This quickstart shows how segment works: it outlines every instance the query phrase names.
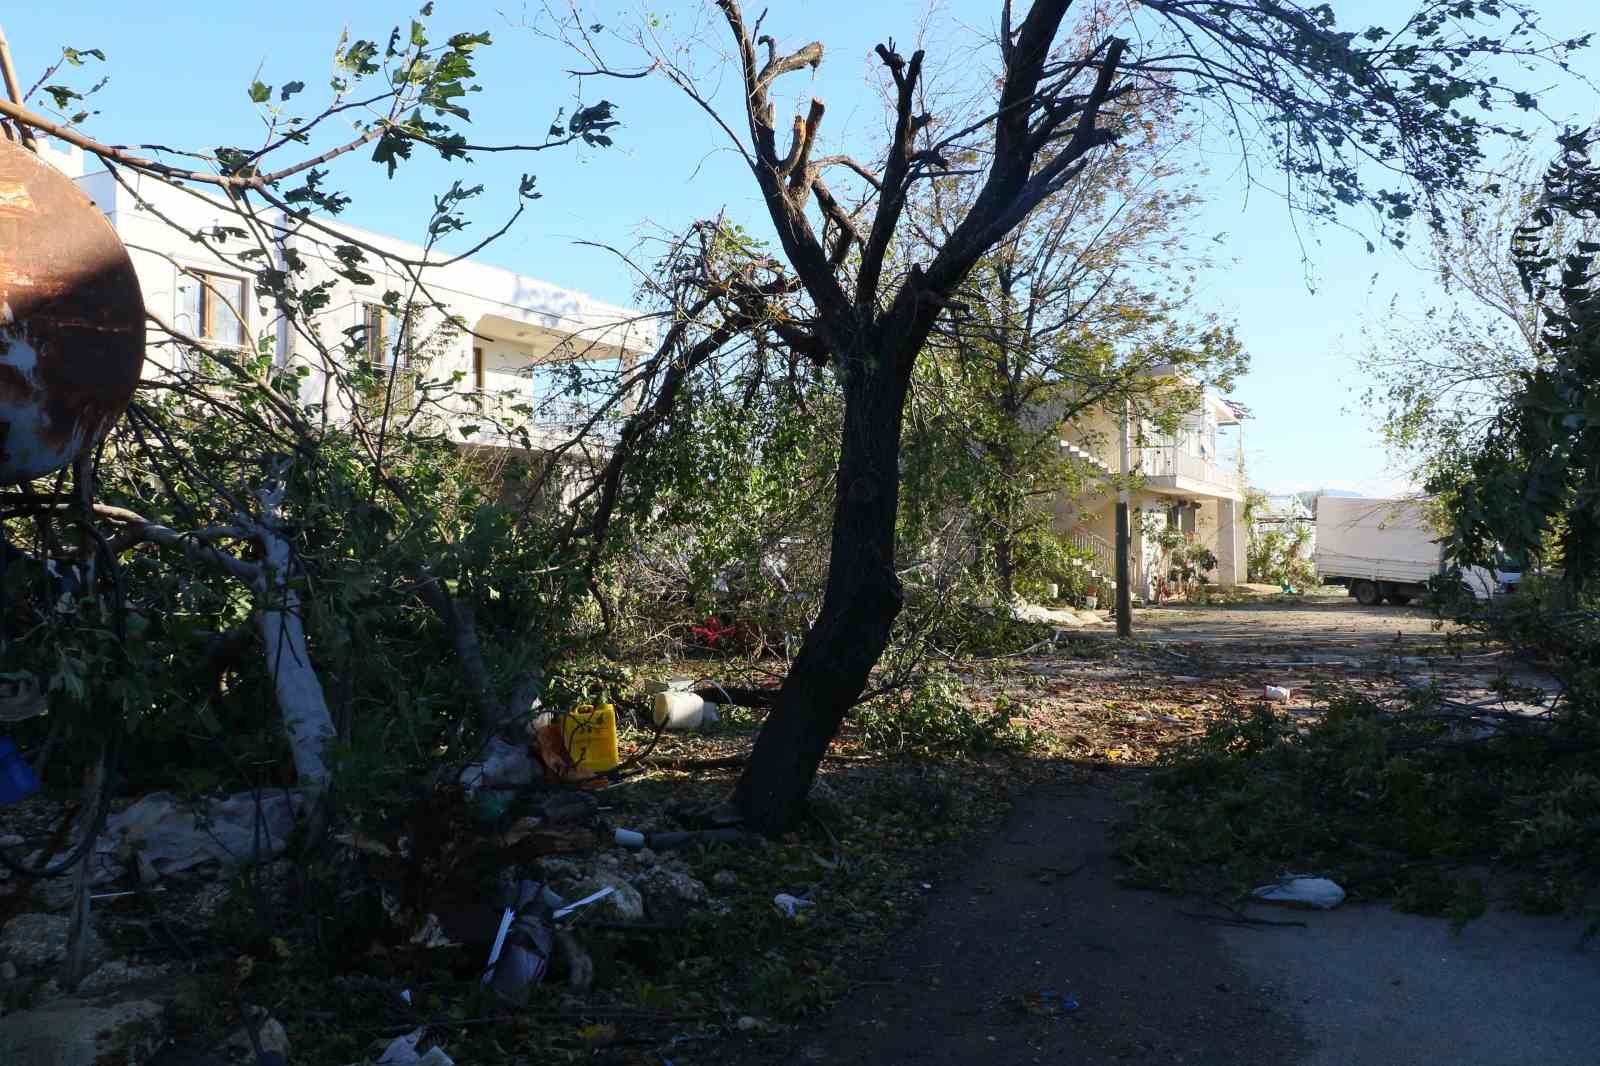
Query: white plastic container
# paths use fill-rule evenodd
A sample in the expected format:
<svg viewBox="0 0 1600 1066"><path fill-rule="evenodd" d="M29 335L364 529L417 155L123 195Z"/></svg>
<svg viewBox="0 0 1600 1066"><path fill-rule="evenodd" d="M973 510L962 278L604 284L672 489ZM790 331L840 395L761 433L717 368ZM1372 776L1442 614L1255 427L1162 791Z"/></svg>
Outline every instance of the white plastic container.
<svg viewBox="0 0 1600 1066"><path fill-rule="evenodd" d="M656 724L672 730L692 730L717 721L718 717L713 705L691 692L670 691L654 694L652 716Z"/></svg>
<svg viewBox="0 0 1600 1066"><path fill-rule="evenodd" d="M1288 703L1291 699L1292 691L1285 687L1266 685L1263 692L1264 698L1273 702Z"/></svg>

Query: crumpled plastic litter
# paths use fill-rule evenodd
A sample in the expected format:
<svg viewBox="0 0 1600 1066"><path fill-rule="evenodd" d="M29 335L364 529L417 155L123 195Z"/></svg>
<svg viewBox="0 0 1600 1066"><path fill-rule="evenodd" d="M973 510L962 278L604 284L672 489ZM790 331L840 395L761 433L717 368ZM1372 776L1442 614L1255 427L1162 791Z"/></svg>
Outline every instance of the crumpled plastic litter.
<svg viewBox="0 0 1600 1066"><path fill-rule="evenodd" d="M438 1046L431 1048L427 1053L419 1055L416 1049L424 1034L424 1029L418 1028L411 1033L395 1038L376 1061L379 1066L454 1066L454 1061Z"/></svg>
<svg viewBox="0 0 1600 1066"><path fill-rule="evenodd" d="M794 896L787 893L779 893L774 897L773 904L786 917L793 918L797 916L799 910L816 906L814 901Z"/></svg>
<svg viewBox="0 0 1600 1066"><path fill-rule="evenodd" d="M1251 894L1254 898L1266 902L1313 909L1331 909L1341 904L1345 898L1345 892L1341 886L1327 878L1304 874L1286 874L1274 884L1255 888Z"/></svg>

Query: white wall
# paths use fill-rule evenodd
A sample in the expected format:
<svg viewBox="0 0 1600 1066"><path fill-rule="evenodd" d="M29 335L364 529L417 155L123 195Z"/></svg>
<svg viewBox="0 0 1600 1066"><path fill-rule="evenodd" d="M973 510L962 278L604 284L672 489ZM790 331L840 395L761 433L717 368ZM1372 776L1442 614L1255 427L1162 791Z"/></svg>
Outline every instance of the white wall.
<svg viewBox="0 0 1600 1066"><path fill-rule="evenodd" d="M444 350L436 353L427 371L431 379L460 373L459 393L475 390L473 347L485 348L488 391L511 389L527 395L532 386L518 371L569 351L581 358L612 357L631 361L656 345L655 322L636 312L551 283L469 260L424 270L428 292L467 326ZM126 187L105 170L76 177L79 186L105 213L129 248L149 311L177 326L181 268L238 276L244 273L164 220L190 231L220 226L245 227L228 205L205 193L125 172ZM306 328L320 333L325 348L338 349L344 329L361 324L364 304L382 303L385 292L396 291L404 302L415 294L411 279L370 254L361 267L374 281L359 285L341 277L332 247L345 235L394 255L420 261L426 256L421 246L340 224L321 229L300 222L287 226L278 212L262 212L261 224L284 235L273 264L256 258L244 265L283 268L285 249L291 249L310 265L295 283L301 287L330 281L330 301ZM326 388L328 378L317 348L256 297L247 277L247 335L268 337L276 362L299 362L312 368L301 395L310 402L328 395L331 413L342 413L344 407ZM162 333L152 327L146 375L170 371L174 356ZM446 321L443 313L429 309L419 314L413 334L421 344ZM223 239L219 246L230 253L258 246L255 240ZM57 161L65 170L74 163L66 156Z"/></svg>

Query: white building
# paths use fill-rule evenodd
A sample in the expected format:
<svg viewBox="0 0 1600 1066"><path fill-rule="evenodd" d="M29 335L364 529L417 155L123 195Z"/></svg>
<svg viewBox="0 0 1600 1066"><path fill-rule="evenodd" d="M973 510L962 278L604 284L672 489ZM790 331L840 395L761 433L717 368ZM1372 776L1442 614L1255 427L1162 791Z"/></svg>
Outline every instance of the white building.
<svg viewBox="0 0 1600 1066"><path fill-rule="evenodd" d="M1130 566L1134 600L1151 600L1169 562L1159 540L1166 531L1177 531L1186 541L1207 547L1216 557L1217 565L1206 577L1222 588L1245 582L1248 537L1244 517L1245 489L1239 462L1240 409L1218 394L1161 369L1150 376L1172 379L1174 386L1198 391L1197 405L1180 419L1176 431L1168 434L1151 422L1129 427L1129 470L1137 484L1130 494ZM1054 528L1097 556L1094 572L1104 589L1113 588L1116 480L1121 468L1121 420L1119 411L1097 408L1085 413L1063 428L1062 449L1092 474L1089 491L1056 495Z"/></svg>
<svg viewBox="0 0 1600 1066"><path fill-rule="evenodd" d="M359 268L372 278L358 283L342 276L336 249L343 235L403 260L436 262L450 257L392 237L320 219L304 223L270 210L250 221L272 236L272 263L256 253L242 264L228 258L260 245L254 237L227 236L219 227L237 229L246 223L227 204L198 188L181 188L133 172L86 171L81 150L48 148L44 157L68 174L104 213L127 246L139 278L147 311L177 330L220 347L253 345L263 338L276 366L306 366L301 399L324 403L331 419L349 415L350 397L331 385L325 354L357 339L377 367L392 367L394 359L426 359L416 370L443 392L442 383L454 381L439 408L456 407L461 417L446 423L463 444L511 446L510 438L491 439L481 427L468 441L461 428L484 422L477 414L485 406L533 425L533 440L565 440L570 426L657 342L654 318L557 285L465 258L425 269L426 300L399 268L369 254ZM295 257L310 265L293 283L298 290L328 281L328 299L308 327L295 328L256 294L249 266L282 268ZM171 370L177 349L152 325L145 373L148 378ZM395 344L404 317L385 307L386 292L413 306L406 344ZM189 239L183 231L217 232L219 253ZM577 387L586 370L606 386ZM533 410L532 416L508 413L517 405ZM316 331L324 343L308 341L305 328Z"/></svg>

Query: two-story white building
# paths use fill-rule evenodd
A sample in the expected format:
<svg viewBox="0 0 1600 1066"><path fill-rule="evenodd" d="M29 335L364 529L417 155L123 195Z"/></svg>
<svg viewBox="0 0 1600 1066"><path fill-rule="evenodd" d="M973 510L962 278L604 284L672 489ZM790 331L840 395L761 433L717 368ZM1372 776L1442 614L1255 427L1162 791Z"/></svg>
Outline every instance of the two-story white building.
<svg viewBox="0 0 1600 1066"><path fill-rule="evenodd" d="M147 311L177 330L218 347L255 346L263 337L277 366L306 366L301 399L323 403L332 419L349 414L350 391L335 388L328 355L355 341L359 356L386 370L399 360L427 360L417 371L448 394L435 406L460 413L444 423L463 445L514 447L512 438L494 438L477 412L486 407L528 424L534 444L563 440L657 342L654 318L557 285L469 259L452 260L425 269L425 295L398 265L369 254L359 266L372 280L357 282L341 276L337 248L345 236L404 261L439 263L451 257L392 237L317 218L312 225L269 211L244 221L229 205L200 188L186 189L126 171L120 176L86 166L83 152L46 142L44 158L68 174L107 217L128 248L139 278ZM328 300L311 321L297 328L254 293L253 268L284 267L294 256L309 266L294 282L298 289L329 281ZM145 373L148 378L171 372L181 349L152 324ZM272 263L234 257L261 242L226 234L249 224L271 235ZM416 310L398 315L384 301L391 291ZM183 231L215 233L215 251L188 238ZM628 408L626 395L606 420L612 425ZM322 343L307 340L306 329L317 331ZM409 331L405 343L394 343L401 329ZM533 413L510 414L519 405ZM468 439L461 430L478 426Z"/></svg>
<svg viewBox="0 0 1600 1066"><path fill-rule="evenodd" d="M1197 407L1182 417L1175 432L1165 432L1150 421L1127 426L1130 481L1130 559L1134 599L1149 601L1168 562L1159 537L1164 530L1176 530L1216 555L1217 567L1206 576L1218 586L1226 587L1246 581L1248 534L1244 513L1246 487L1240 467L1238 429L1242 421L1240 409L1210 390L1201 388ZM1095 410L1067 426L1061 445L1065 453L1091 470L1090 489L1080 493L1060 493L1054 501L1054 528L1099 557L1095 568L1108 590L1112 587L1117 486L1122 466L1123 423L1119 411Z"/></svg>

